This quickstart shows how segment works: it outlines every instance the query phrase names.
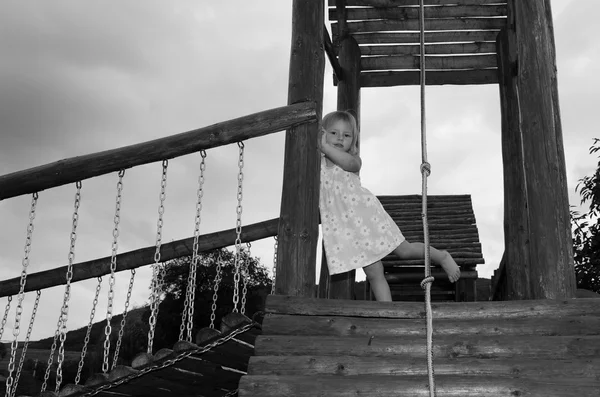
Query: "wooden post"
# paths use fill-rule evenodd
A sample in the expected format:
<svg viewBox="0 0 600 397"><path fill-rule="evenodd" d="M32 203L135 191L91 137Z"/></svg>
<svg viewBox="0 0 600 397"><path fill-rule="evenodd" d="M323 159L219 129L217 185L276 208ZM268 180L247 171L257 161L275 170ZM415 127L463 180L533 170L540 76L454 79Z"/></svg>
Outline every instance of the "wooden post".
<svg viewBox="0 0 600 397"><path fill-rule="evenodd" d="M317 147L318 123L311 123L291 128L286 131L286 136L280 223L278 233L279 239L276 290L276 294L311 297L315 296L316 260L316 249L318 237L318 209L320 174L320 158ZM317 114L320 121L322 111L324 68L325 61L323 45L324 1L306 0L294 0L292 8L292 39L289 75L288 104L313 100L316 104Z"/></svg>
<svg viewBox="0 0 600 397"><path fill-rule="evenodd" d="M518 156L510 159L521 164L524 181L524 196L528 226L528 233L525 247L529 255L529 265L525 264L528 276L521 280L520 291L510 291L516 298L545 299L571 298L575 296L575 281L566 179L566 173L558 104L555 54L551 13L549 0L530 2L510 0L508 4L509 20L514 20L517 64L516 89L516 98L518 102L518 117L522 147L522 157ZM511 268L510 258L507 258L507 270Z"/></svg>
<svg viewBox="0 0 600 397"><path fill-rule="evenodd" d="M360 85L359 81L360 75L360 49L355 39L350 36L346 36L341 42L339 56L339 62L341 66L344 79L338 82L337 110L351 111L356 118L360 131ZM330 276L326 264L324 250L320 276L320 291L319 296L331 299L354 299L354 287L356 271L354 270L341 274ZM323 296L323 291L327 291L326 296Z"/></svg>

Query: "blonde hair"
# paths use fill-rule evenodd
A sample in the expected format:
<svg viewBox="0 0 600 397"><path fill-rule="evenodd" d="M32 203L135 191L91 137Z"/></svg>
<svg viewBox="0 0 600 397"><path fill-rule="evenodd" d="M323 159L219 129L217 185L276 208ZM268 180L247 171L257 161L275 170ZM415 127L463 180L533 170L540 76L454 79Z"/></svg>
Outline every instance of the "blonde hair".
<svg viewBox="0 0 600 397"><path fill-rule="evenodd" d="M325 115L322 120L321 124L321 128L327 130L335 122L340 120L345 122L349 124L352 131L353 136L349 151L350 154L357 155L358 153L358 127L356 119L349 111L334 111Z"/></svg>

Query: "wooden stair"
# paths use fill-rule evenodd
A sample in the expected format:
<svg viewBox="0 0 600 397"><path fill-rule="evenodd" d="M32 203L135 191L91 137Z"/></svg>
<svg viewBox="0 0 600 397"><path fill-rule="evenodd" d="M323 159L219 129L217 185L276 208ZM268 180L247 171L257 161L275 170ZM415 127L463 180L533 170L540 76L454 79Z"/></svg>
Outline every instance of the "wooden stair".
<svg viewBox="0 0 600 397"><path fill-rule="evenodd" d="M429 396L427 371L425 314L423 304L411 302L381 302L315 299L284 296L268 296L262 335L256 339L254 356L250 358L248 373L240 379L239 397L301 396ZM600 395L600 305L598 299L555 300L492 302L434 303L434 362L437 396L506 396L583 397Z"/></svg>

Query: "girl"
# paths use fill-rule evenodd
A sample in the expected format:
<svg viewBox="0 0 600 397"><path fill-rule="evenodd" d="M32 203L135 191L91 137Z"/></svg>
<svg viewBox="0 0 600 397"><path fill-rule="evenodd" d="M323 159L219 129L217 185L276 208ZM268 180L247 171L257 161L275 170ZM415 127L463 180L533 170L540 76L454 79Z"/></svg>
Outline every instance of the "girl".
<svg viewBox="0 0 600 397"><path fill-rule="evenodd" d="M361 267L365 272L377 301L391 301L390 289L385 277L381 259L393 251L400 259L424 259L424 243L411 243L407 242L396 224L387 213L374 195L362 186L358 174L362 164L357 148L357 124L355 119L349 112L337 111L327 114L323 119L317 148L322 152L321 169L320 197L319 201L324 245L330 274L337 274ZM456 282L460 277L460 270L449 253L430 247L430 258L445 270L451 282Z"/></svg>

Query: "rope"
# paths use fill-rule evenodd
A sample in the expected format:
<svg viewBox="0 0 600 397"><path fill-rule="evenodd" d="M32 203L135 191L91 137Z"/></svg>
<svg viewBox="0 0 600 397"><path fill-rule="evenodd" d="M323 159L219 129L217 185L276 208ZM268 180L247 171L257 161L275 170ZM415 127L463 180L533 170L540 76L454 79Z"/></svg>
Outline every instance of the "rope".
<svg viewBox="0 0 600 397"><path fill-rule="evenodd" d="M420 97L421 119L421 141L422 163L420 167L422 178L422 215L424 238L425 277L421 283L421 287L425 289L425 299L427 326L427 358L429 385L429 393L430 397L435 397L436 393L433 362L433 327L431 303L431 284L435 278L431 276L430 263L430 249L429 234L427 216L427 178L431 172L431 167L427 160L426 122L425 101L426 69L425 71L425 32L424 9L424 0L420 0L420 18L419 22L420 28Z"/></svg>

